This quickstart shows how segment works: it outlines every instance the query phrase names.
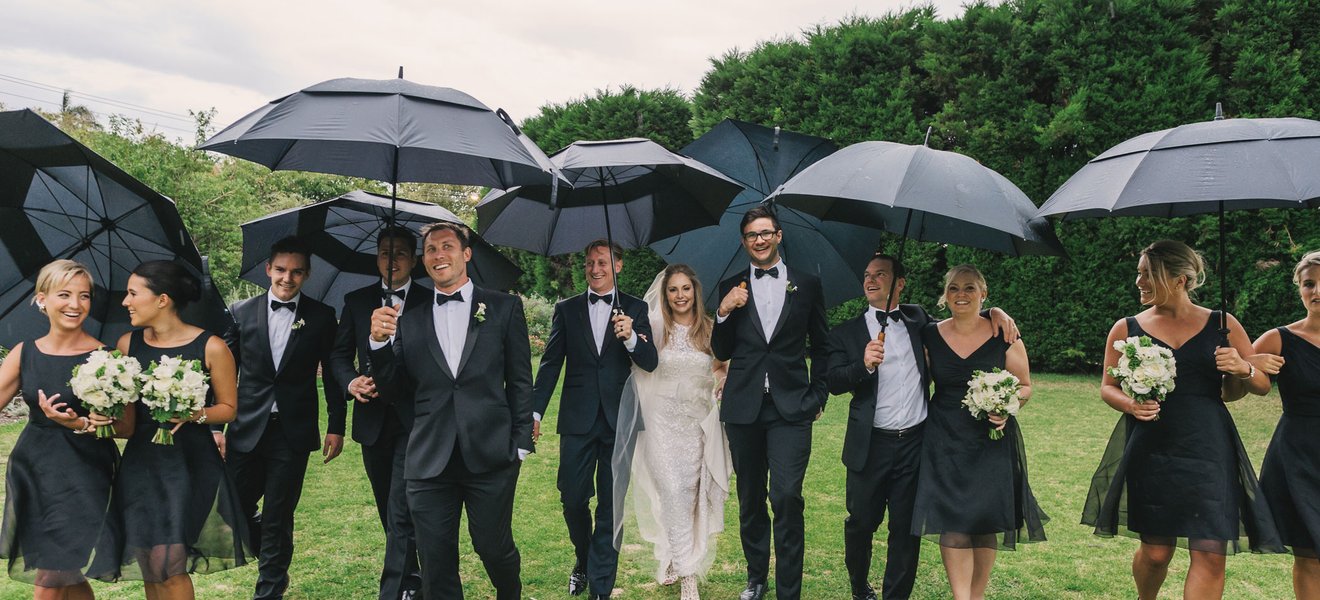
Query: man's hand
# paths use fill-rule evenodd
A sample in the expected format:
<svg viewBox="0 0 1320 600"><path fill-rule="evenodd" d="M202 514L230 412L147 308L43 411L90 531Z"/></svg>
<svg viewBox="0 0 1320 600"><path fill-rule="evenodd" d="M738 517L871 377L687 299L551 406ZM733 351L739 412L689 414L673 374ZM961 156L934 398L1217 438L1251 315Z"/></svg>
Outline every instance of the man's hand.
<svg viewBox="0 0 1320 600"><path fill-rule="evenodd" d="M617 338L622 341L630 339L633 333L632 325L634 320L624 313L620 312L612 317L611 321L613 325L613 330Z"/></svg>
<svg viewBox="0 0 1320 600"><path fill-rule="evenodd" d="M1006 343L1012 344L1020 338L1020 333L1014 321L1006 312L996 307L989 309L989 313L992 326L992 330L999 332Z"/></svg>
<svg viewBox="0 0 1320 600"><path fill-rule="evenodd" d="M338 456L342 452L344 441L343 435L337 434L331 434L327 433L325 437L322 453L324 458L323 464L327 464Z"/></svg>
<svg viewBox="0 0 1320 600"><path fill-rule="evenodd" d="M226 455L226 441L225 434L220 432L213 432L213 438L222 457L223 460Z"/></svg>
<svg viewBox="0 0 1320 600"><path fill-rule="evenodd" d="M884 362L884 349L883 342L878 340L872 340L867 343L864 349L863 359L864 365L868 371L873 371Z"/></svg>
<svg viewBox="0 0 1320 600"><path fill-rule="evenodd" d="M534 443L540 439L541 435L541 424L539 420L533 420L533 430L532 434Z"/></svg>
<svg viewBox="0 0 1320 600"><path fill-rule="evenodd" d="M721 301L717 312L720 317L727 317L734 310L743 307L746 303L749 297L749 293L745 286L740 284L731 289Z"/></svg>
<svg viewBox="0 0 1320 600"><path fill-rule="evenodd" d="M385 342L396 333L397 325L398 310L393 307L382 307L376 309L371 316L371 326L370 333L372 340L378 343Z"/></svg>
<svg viewBox="0 0 1320 600"><path fill-rule="evenodd" d="M360 403L366 403L377 397L378 393L374 382L374 378L365 375L361 375L350 381L347 387L348 392Z"/></svg>

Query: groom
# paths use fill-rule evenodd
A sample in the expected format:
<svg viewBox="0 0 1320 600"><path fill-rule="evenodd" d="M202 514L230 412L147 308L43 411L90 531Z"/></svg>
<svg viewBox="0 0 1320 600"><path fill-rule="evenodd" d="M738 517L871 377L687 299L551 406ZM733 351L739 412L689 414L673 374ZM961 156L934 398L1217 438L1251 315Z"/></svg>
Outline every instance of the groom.
<svg viewBox="0 0 1320 600"><path fill-rule="evenodd" d="M377 385L383 385L381 397L412 401L413 424L404 459L404 475L421 567L423 594L428 599L462 599L463 591L459 573L459 528L464 505L475 551L481 559L500 600L521 599L520 558L511 529L516 484L522 461L532 448L531 373L528 333L521 300L516 296L475 286L466 273L471 255L468 230L461 225L439 221L422 229L423 263L433 283L426 305L400 312L392 306L375 309L371 318L371 362ZM409 393L390 388L403 384Z"/></svg>
<svg viewBox="0 0 1320 600"><path fill-rule="evenodd" d="M775 214L763 206L747 211L741 222L742 244L752 262L748 270L720 283L721 298L711 342L716 359L731 361L722 394L721 418L725 424L737 483L742 544L748 567L748 583L739 600L760 600L767 592L772 522L766 508L767 495L774 514L773 533L776 557L776 592L779 600L800 599L804 549L803 482L810 454L812 425L826 403L827 324L820 280L809 273L788 269L777 251L783 235Z"/></svg>

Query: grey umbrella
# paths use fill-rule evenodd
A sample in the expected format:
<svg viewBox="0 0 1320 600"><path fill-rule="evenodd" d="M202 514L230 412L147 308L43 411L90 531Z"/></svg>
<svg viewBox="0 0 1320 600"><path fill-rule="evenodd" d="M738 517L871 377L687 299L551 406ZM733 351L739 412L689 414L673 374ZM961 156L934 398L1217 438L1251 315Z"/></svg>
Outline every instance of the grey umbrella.
<svg viewBox="0 0 1320 600"><path fill-rule="evenodd" d="M46 333L47 324L29 303L39 269L53 259L71 259L86 265L92 274L94 289L92 308L85 326L90 334L110 344L130 328L127 312L120 307L132 269L148 260L171 260L182 265L204 283L201 301L192 304L182 316L191 323L222 334L232 322L211 280L204 261L190 237L173 202L137 180L27 109L0 113L0 224L0 314L0 344L5 346Z"/></svg>
<svg viewBox="0 0 1320 600"><path fill-rule="evenodd" d="M1095 157L1065 182L1036 213L1038 217L1056 216L1066 219L1107 216L1149 216L1172 217L1217 213L1219 218L1219 264L1221 309L1227 310L1226 278L1224 274L1224 212L1232 209L1320 207L1320 122L1297 118L1224 119L1221 105L1216 105L1216 120L1189 124L1141 135L1123 142Z"/></svg>

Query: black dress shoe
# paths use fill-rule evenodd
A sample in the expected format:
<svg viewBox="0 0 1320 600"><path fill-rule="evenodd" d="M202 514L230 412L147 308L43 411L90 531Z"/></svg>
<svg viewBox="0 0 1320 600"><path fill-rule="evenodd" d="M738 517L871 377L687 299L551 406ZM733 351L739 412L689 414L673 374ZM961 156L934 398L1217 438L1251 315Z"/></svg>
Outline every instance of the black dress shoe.
<svg viewBox="0 0 1320 600"><path fill-rule="evenodd" d="M868 583L863 593L854 592L852 595L852 600L879 600L873 588Z"/></svg>
<svg viewBox="0 0 1320 600"><path fill-rule="evenodd" d="M751 583L749 582L746 589L739 595L739 600L762 600L766 594L767 590L766 584L762 583Z"/></svg>
<svg viewBox="0 0 1320 600"><path fill-rule="evenodd" d="M570 575L569 582L569 594L573 596L578 596L587 590L588 584L588 579L585 570L576 566Z"/></svg>

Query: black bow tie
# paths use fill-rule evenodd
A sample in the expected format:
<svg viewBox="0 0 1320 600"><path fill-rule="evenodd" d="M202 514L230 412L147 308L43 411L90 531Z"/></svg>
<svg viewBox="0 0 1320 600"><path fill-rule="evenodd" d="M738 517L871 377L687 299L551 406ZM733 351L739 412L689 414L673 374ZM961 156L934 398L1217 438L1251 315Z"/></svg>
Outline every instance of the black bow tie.
<svg viewBox="0 0 1320 600"><path fill-rule="evenodd" d="M398 298L401 301L406 299L407 288L399 288L401 289L391 290L387 292L387 293Z"/></svg>
<svg viewBox="0 0 1320 600"><path fill-rule="evenodd" d="M274 311L283 308L296 312L296 302L281 302L276 300L272 300L270 304L271 310Z"/></svg>
<svg viewBox="0 0 1320 600"><path fill-rule="evenodd" d="M438 306L442 306L451 301L455 301L460 302L464 301L461 291L457 291L450 295L446 295L442 293L436 293L436 303Z"/></svg>
<svg viewBox="0 0 1320 600"><path fill-rule="evenodd" d="M613 298L613 294L608 294L600 295L593 293L589 293L589 303L593 305L598 301L602 301L608 304L612 303Z"/></svg>
<svg viewBox="0 0 1320 600"><path fill-rule="evenodd" d="M901 310L897 309L891 311L877 310L873 312L877 321L883 324L886 316L900 322L902 321L902 315Z"/></svg>
<svg viewBox="0 0 1320 600"><path fill-rule="evenodd" d="M754 268L754 274L757 279L759 279L766 275L768 275L773 278L777 278L779 274L778 266L767 269Z"/></svg>

